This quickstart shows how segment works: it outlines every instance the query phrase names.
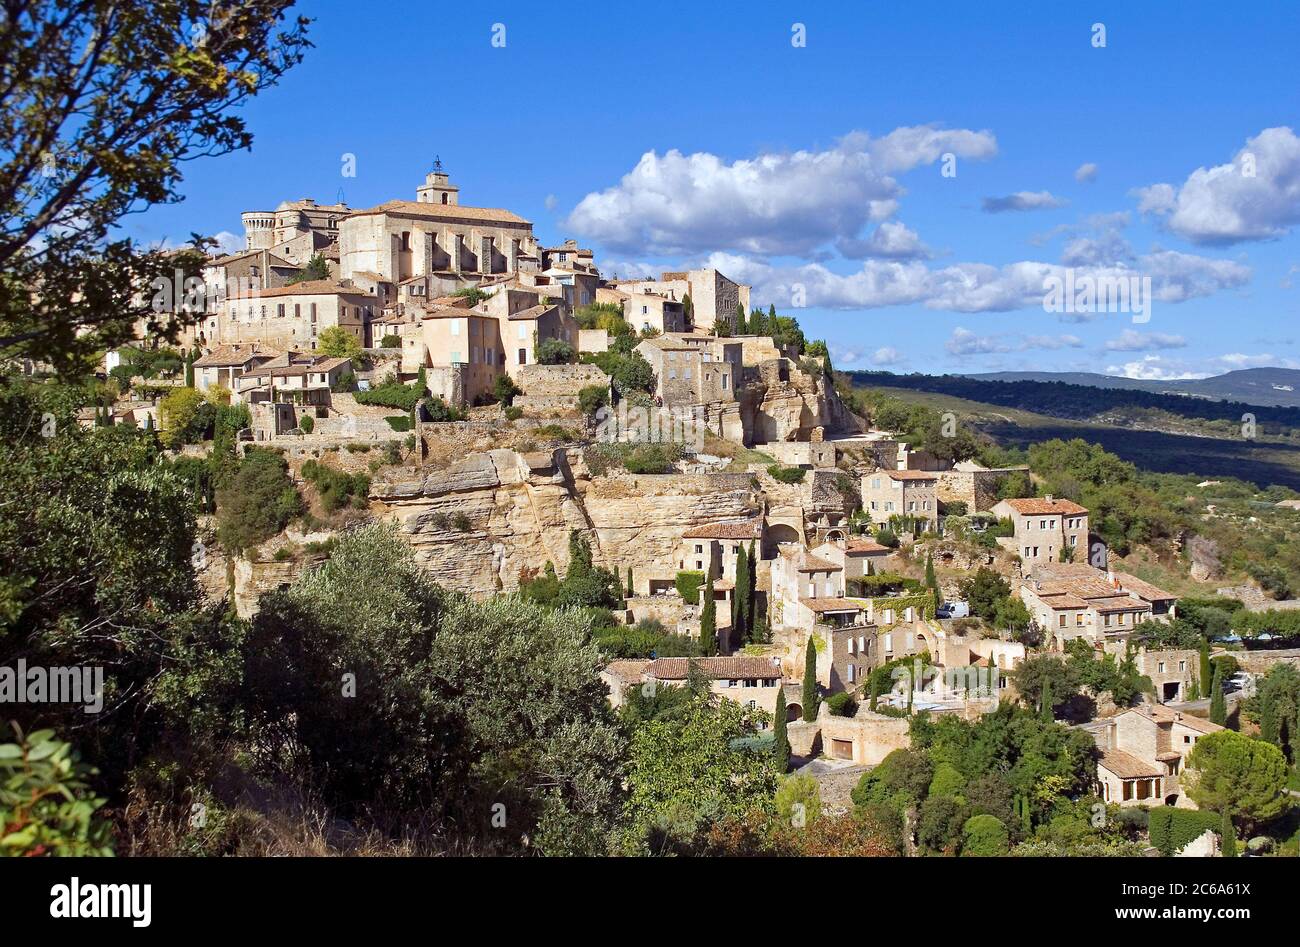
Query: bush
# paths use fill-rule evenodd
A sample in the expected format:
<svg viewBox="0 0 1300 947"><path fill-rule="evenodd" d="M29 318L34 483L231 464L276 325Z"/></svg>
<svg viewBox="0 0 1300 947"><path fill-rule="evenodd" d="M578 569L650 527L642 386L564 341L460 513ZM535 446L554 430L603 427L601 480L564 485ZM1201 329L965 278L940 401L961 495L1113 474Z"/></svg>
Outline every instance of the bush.
<svg viewBox="0 0 1300 947"><path fill-rule="evenodd" d="M537 361L541 364L548 365L566 364L574 361L575 351L571 344L561 339L555 338L547 338L538 345L536 352Z"/></svg>
<svg viewBox="0 0 1300 947"><path fill-rule="evenodd" d="M298 426L301 431L306 434L311 434L314 429L314 419L312 415L308 414L303 414L298 421Z"/></svg>
<svg viewBox="0 0 1300 947"><path fill-rule="evenodd" d="M1009 834L1004 822L991 815L984 814L975 816L967 820L963 827L964 841L961 854L967 856L987 857L1005 855L1009 850Z"/></svg>
<svg viewBox="0 0 1300 947"><path fill-rule="evenodd" d="M408 415L385 416L385 420L395 432L407 432L411 430L413 425L411 419Z"/></svg>
<svg viewBox="0 0 1300 947"><path fill-rule="evenodd" d="M415 385L405 385L390 381L366 391L355 391L354 398L358 404L386 407L411 413L422 396L421 389Z"/></svg>
<svg viewBox="0 0 1300 947"><path fill-rule="evenodd" d="M876 532L875 537L876 542L888 548L894 549L898 548L900 542L896 534L892 531L886 528L881 528Z"/></svg>
<svg viewBox="0 0 1300 947"><path fill-rule="evenodd" d="M331 326L321 331L318 337L317 349L319 353L331 357L346 358L352 361L354 365L358 363L363 353L361 342L350 332L341 326Z"/></svg>
<svg viewBox="0 0 1300 947"><path fill-rule="evenodd" d="M509 375L503 373L496 376L493 386L493 396L503 405L508 407L512 404L514 397L521 393L520 389Z"/></svg>
<svg viewBox="0 0 1300 947"><path fill-rule="evenodd" d="M217 491L217 510L218 539L225 548L238 552L252 547L278 533L295 517L302 513L302 500L288 474L288 463L280 453L262 448L250 447L227 485Z"/></svg>
<svg viewBox="0 0 1300 947"><path fill-rule="evenodd" d="M677 573L675 580L675 587L684 602L691 604L699 604L699 588L705 584L705 575L703 571L691 570L684 570Z"/></svg>
<svg viewBox="0 0 1300 947"><path fill-rule="evenodd" d="M401 337L396 334L390 333L383 336L381 343L381 348L397 348L401 346Z"/></svg>
<svg viewBox="0 0 1300 947"><path fill-rule="evenodd" d="M580 360L585 363L594 364L611 377L614 388L623 396L635 391L650 392L654 386L654 372L649 362L638 353L633 351L621 352L612 350L600 353L584 353ZM635 342L634 337L628 336L623 338L628 338Z"/></svg>
<svg viewBox="0 0 1300 947"><path fill-rule="evenodd" d="M110 824L96 813L106 800L94 796L87 781L96 771L82 763L70 744L57 740L53 730L40 730L24 737L19 731L17 743L0 743L0 856L112 856Z"/></svg>
<svg viewBox="0 0 1300 947"><path fill-rule="evenodd" d="M1166 856L1171 856L1208 830L1219 832L1221 825L1221 816L1214 811L1181 809L1170 806L1158 806L1150 809L1147 828L1151 844Z"/></svg>
<svg viewBox="0 0 1300 947"><path fill-rule="evenodd" d="M441 397L436 396L425 402L425 410L430 421L435 422L449 422L463 420L465 416L463 412L453 406L448 405Z"/></svg>
<svg viewBox="0 0 1300 947"><path fill-rule="evenodd" d="M322 505L327 512L334 512L351 503L354 507L362 508L366 505L370 484L369 478L363 474L350 475L325 464L310 460L303 464L301 472L303 477L314 485L320 498Z"/></svg>
<svg viewBox="0 0 1300 947"><path fill-rule="evenodd" d="M511 406L504 406L503 413L507 420L512 421L520 419L524 413L522 408Z"/></svg>
<svg viewBox="0 0 1300 947"><path fill-rule="evenodd" d="M789 467L778 464L773 464L767 468L768 474L780 482L788 484L795 484L803 481L807 472L804 468L798 467Z"/></svg>
<svg viewBox="0 0 1300 947"><path fill-rule="evenodd" d="M609 406L609 391L604 385L589 385L580 389L577 403L580 411L589 418L595 416L601 408Z"/></svg>
<svg viewBox="0 0 1300 947"><path fill-rule="evenodd" d="M852 717L856 714L858 707L857 702L851 694L846 692L839 692L828 697L825 702L833 715L844 717Z"/></svg>

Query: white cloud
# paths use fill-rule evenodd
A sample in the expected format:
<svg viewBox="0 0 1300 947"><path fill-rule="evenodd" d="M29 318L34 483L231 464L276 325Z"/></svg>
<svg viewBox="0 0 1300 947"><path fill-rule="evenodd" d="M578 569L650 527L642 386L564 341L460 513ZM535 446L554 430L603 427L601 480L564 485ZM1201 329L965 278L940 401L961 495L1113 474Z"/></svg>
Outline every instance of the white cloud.
<svg viewBox="0 0 1300 947"><path fill-rule="evenodd" d="M1067 334L1053 336L1033 335L1024 337L1019 349L1024 350L1033 350L1037 349L1056 350L1067 348L1077 348L1082 347L1083 343L1079 337Z"/></svg>
<svg viewBox="0 0 1300 947"><path fill-rule="evenodd" d="M843 238L836 242L836 247L843 256L850 259L877 258L904 260L928 259L933 255L916 233L898 221L882 221L866 240Z"/></svg>
<svg viewBox="0 0 1300 947"><path fill-rule="evenodd" d="M1080 183L1090 183L1095 180L1098 172L1098 166L1094 163L1089 162L1081 165L1074 173L1075 180Z"/></svg>
<svg viewBox="0 0 1300 947"><path fill-rule="evenodd" d="M553 194L547 194L544 200L544 206L547 211L554 211L559 202L557 197Z"/></svg>
<svg viewBox="0 0 1300 947"><path fill-rule="evenodd" d="M905 360L904 356L895 348L887 346L877 349L872 355L870 359L871 363L876 366L888 366L902 364Z"/></svg>
<svg viewBox="0 0 1300 947"><path fill-rule="evenodd" d="M1150 355L1138 360L1107 367L1106 374L1141 380L1167 380L1201 378L1207 377L1209 373L1189 371L1179 363L1169 363L1160 356Z"/></svg>
<svg viewBox="0 0 1300 947"><path fill-rule="evenodd" d="M891 176L937 160L945 151L974 160L996 155L996 140L990 132L919 127L900 128L877 140L863 132L849 133L828 150L762 154L728 163L712 153L647 152L616 186L586 195L569 215L565 226L613 251L666 255L735 250L758 254L808 254L839 239L854 240L867 224L885 220L895 213L904 188Z"/></svg>
<svg viewBox="0 0 1300 947"><path fill-rule="evenodd" d="M1012 351L1011 347L995 336L981 336L963 327L958 326L945 344L945 349L951 354L961 356L980 354L1002 353Z"/></svg>
<svg viewBox="0 0 1300 947"><path fill-rule="evenodd" d="M1046 191L1035 192L1021 191L1004 197L987 197L983 199L982 210L987 213L999 213L1013 211L1029 211L1062 207L1067 202Z"/></svg>
<svg viewBox="0 0 1300 947"><path fill-rule="evenodd" d="M1228 164L1194 170L1180 186L1162 183L1134 190L1141 211L1165 216L1168 229L1193 243L1214 245L1279 238L1300 222L1300 140L1288 126L1265 129L1247 141Z"/></svg>
<svg viewBox="0 0 1300 947"><path fill-rule="evenodd" d="M1144 334L1131 329L1126 329L1117 338L1106 340L1104 348L1109 351L1134 352L1186 347L1187 343L1182 336L1157 333Z"/></svg>
<svg viewBox="0 0 1300 947"><path fill-rule="evenodd" d="M229 231L221 231L211 236L216 245L210 249L210 253L221 255L227 255L246 250L245 237ZM164 251L170 251L193 246L192 240L188 239L182 240L173 240L169 238L165 238L149 246Z"/></svg>
<svg viewBox="0 0 1300 947"><path fill-rule="evenodd" d="M601 263L600 268L601 273L609 278L630 279L653 279L659 277L664 268L652 264L632 261L609 261Z"/></svg>
<svg viewBox="0 0 1300 947"><path fill-rule="evenodd" d="M1240 353L1229 353L1215 357L1211 361L1226 370L1232 370L1261 367L1275 367L1294 368L1300 365L1296 360L1287 358L1280 358L1270 353L1251 355Z"/></svg>

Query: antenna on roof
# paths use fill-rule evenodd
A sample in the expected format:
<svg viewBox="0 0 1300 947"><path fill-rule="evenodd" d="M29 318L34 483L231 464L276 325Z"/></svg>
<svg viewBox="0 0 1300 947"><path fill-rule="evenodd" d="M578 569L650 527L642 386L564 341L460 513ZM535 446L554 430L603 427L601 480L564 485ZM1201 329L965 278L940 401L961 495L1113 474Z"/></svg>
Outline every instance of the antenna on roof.
<svg viewBox="0 0 1300 947"><path fill-rule="evenodd" d="M435 154L435 158L432 167L432 171L436 173L442 173L444 169L439 156Z"/></svg>

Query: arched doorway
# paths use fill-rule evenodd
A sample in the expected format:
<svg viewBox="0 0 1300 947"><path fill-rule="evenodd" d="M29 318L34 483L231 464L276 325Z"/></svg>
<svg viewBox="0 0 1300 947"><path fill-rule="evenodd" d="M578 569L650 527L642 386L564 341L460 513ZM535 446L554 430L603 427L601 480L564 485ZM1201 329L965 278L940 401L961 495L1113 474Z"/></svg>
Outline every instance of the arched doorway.
<svg viewBox="0 0 1300 947"><path fill-rule="evenodd" d="M1176 806L1179 798L1179 794L1172 794L1165 797L1165 804L1168 806Z"/></svg>
<svg viewBox="0 0 1300 947"><path fill-rule="evenodd" d="M777 547L782 544L800 542L800 536L798 530L788 524L778 523L770 525L767 530L767 538L768 548L774 552Z"/></svg>
<svg viewBox="0 0 1300 947"><path fill-rule="evenodd" d="M846 537L842 529L830 529L825 536L828 542L840 544L844 543Z"/></svg>

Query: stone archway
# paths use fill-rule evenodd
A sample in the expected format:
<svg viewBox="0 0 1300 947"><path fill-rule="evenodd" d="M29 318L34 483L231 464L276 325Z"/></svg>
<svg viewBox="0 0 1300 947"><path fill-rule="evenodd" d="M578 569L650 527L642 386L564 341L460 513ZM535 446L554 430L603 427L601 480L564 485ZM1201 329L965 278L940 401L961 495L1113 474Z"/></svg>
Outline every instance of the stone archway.
<svg viewBox="0 0 1300 947"><path fill-rule="evenodd" d="M785 523L773 523L768 526L766 536L768 547L774 554L777 547L787 543L801 543L801 538L799 532L795 527Z"/></svg>
<svg viewBox="0 0 1300 947"><path fill-rule="evenodd" d="M843 543L845 540L845 534L843 530L838 528L829 530L826 534L826 541L833 543Z"/></svg>
<svg viewBox="0 0 1300 947"><path fill-rule="evenodd" d="M801 704L793 702L786 705L787 722L796 722L801 719L803 711Z"/></svg>

